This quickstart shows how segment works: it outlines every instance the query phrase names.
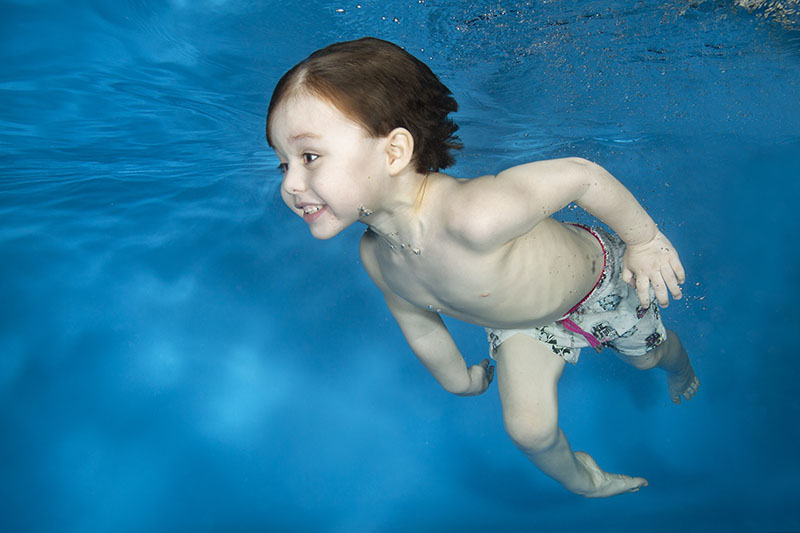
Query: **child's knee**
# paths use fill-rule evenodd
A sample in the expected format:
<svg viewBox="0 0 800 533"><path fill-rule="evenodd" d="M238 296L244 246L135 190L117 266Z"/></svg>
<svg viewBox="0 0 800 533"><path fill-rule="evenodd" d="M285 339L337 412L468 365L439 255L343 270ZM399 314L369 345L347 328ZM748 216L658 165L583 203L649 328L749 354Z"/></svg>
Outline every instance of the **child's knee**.
<svg viewBox="0 0 800 533"><path fill-rule="evenodd" d="M628 356L627 362L639 370L649 370L657 366L660 358L658 356L658 347L643 355L639 356Z"/></svg>
<svg viewBox="0 0 800 533"><path fill-rule="evenodd" d="M531 450L536 451L545 450L551 447L556 443L558 435L558 426L556 418L537 418L527 415L517 415L513 414L504 414L504 425L509 436L517 447L526 450Z"/></svg>
<svg viewBox="0 0 800 533"><path fill-rule="evenodd" d="M664 356L673 351L682 349L680 341L674 333L668 332L662 342L643 355L639 356L627 356L627 362L639 370L649 370L658 366Z"/></svg>

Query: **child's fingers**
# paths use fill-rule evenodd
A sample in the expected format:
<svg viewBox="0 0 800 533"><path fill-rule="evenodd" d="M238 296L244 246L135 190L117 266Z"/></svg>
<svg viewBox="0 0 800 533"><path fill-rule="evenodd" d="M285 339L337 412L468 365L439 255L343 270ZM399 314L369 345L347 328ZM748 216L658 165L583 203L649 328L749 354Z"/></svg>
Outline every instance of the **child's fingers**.
<svg viewBox="0 0 800 533"><path fill-rule="evenodd" d="M665 284L661 274L657 273L651 280L651 284L653 288L656 298L659 304L663 307L668 306L669 300L669 296L667 291L667 287Z"/></svg>
<svg viewBox="0 0 800 533"><path fill-rule="evenodd" d="M650 304L650 280L643 276L636 278L636 288L640 303L643 308L648 308Z"/></svg>
<svg viewBox="0 0 800 533"><path fill-rule="evenodd" d="M664 267L661 272L664 280L673 298L677 300L682 297L682 293L676 274L671 267Z"/></svg>
<svg viewBox="0 0 800 533"><path fill-rule="evenodd" d="M675 274L677 281L677 283L681 284L685 282L686 277L684 269L681 262L677 256L675 256L670 259L670 265Z"/></svg>
<svg viewBox="0 0 800 533"><path fill-rule="evenodd" d="M487 380L487 386L492 382L494 374L495 367L490 364L490 359L486 358L478 364L484 369Z"/></svg>
<svg viewBox="0 0 800 533"><path fill-rule="evenodd" d="M636 285L635 284L633 272L629 269L624 267L621 276L622 280L629 285L635 287Z"/></svg>

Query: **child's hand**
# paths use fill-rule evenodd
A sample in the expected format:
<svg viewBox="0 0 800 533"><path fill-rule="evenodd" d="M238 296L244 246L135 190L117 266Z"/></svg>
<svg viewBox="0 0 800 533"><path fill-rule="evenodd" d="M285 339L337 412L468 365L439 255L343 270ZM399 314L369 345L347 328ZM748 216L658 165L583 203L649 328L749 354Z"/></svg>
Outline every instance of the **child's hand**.
<svg viewBox="0 0 800 533"><path fill-rule="evenodd" d="M468 372L470 379L470 384L468 389L458 394L460 396L473 396L481 394L487 390L493 379L494 373L494 366L490 366L490 362L488 358L479 363L468 368Z"/></svg>
<svg viewBox="0 0 800 533"><path fill-rule="evenodd" d="M622 280L636 288L641 305L646 309L650 304L650 296L649 289L652 284L658 303L665 308L669 302L668 290L676 300L681 298L682 294L680 286L685 280L685 273L676 251L671 242L658 230L655 237L646 243L634 245L628 245L623 260Z"/></svg>

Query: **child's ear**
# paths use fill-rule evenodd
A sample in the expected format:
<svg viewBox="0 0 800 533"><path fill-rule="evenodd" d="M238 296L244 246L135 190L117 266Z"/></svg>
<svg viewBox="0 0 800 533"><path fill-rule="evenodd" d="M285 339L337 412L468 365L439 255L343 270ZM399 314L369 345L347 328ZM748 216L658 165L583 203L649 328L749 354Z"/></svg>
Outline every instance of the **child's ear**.
<svg viewBox="0 0 800 533"><path fill-rule="evenodd" d="M410 132L404 128L396 128L388 134L386 147L387 159L387 163L389 167L389 174L394 176L407 168L411 162L414 148L414 139Z"/></svg>

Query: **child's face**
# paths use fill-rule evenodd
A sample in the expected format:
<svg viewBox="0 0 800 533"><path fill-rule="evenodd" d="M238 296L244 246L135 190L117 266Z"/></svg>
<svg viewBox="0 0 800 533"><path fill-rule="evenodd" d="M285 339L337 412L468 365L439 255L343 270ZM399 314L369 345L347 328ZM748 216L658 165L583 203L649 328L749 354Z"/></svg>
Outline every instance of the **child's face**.
<svg viewBox="0 0 800 533"><path fill-rule="evenodd" d="M386 173L383 139L369 137L361 126L350 120L330 104L312 95L300 93L290 96L275 108L271 123L271 138L283 172L282 195L287 205L307 222L314 238L329 239L361 217L360 208L375 206L380 194L381 177Z"/></svg>

